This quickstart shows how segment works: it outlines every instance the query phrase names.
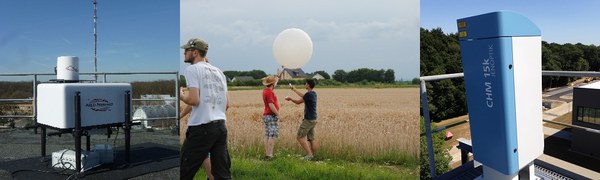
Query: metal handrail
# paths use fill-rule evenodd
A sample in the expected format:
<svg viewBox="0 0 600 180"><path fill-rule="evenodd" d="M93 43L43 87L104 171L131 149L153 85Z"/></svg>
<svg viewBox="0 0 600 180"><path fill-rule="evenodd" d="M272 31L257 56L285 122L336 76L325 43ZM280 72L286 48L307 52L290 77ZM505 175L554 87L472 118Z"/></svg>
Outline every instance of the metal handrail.
<svg viewBox="0 0 600 180"><path fill-rule="evenodd" d="M33 101L33 99L0 99L0 102L5 101L9 102L12 101Z"/></svg>
<svg viewBox="0 0 600 180"><path fill-rule="evenodd" d="M0 76L26 76L39 75L37 76L42 75L42 76L49 75L55 75L57 74L47 73L0 73Z"/></svg>
<svg viewBox="0 0 600 180"><path fill-rule="evenodd" d="M134 101L176 101L176 99L131 99Z"/></svg>
<svg viewBox="0 0 600 180"><path fill-rule="evenodd" d="M572 128L577 129L584 130L588 132L599 134L600 134L600 130L592 128L585 127L576 125L568 124L556 121L546 120L542 120L545 122L556 124Z"/></svg>
<svg viewBox="0 0 600 180"><path fill-rule="evenodd" d="M165 71L163 72L82 72L77 74L82 75L94 75L98 74L115 75L129 75L148 74L170 74L179 73L174 71L173 72L169 71ZM57 75L53 73L0 73L0 76L21 76L44 75Z"/></svg>
<svg viewBox="0 0 600 180"><path fill-rule="evenodd" d="M176 101L176 117L171 117L159 118L162 119L175 119L178 121L176 123L178 127L180 126L179 115L180 107L179 94L179 72L176 71L172 72L164 71L166 72L83 72L78 75L103 75L103 83L107 83L107 75L130 75L153 74L172 74L176 76L174 79L175 81L175 99L131 99L137 101ZM5 76L33 76L33 99L0 99L0 102L5 101L32 101L33 107L33 115L20 115L4 116L0 116L0 118L33 118L36 122L37 114L37 105L36 101L37 93L37 82L38 76L52 76L57 75L54 73L0 73L0 77ZM151 120L157 120L154 118L147 118ZM177 131L180 130L177 127ZM141 120L146 120L144 119L138 119Z"/></svg>
<svg viewBox="0 0 600 180"><path fill-rule="evenodd" d="M453 78L457 78L464 77L464 73L456 73L454 74L448 74L428 76L420 77L420 90L421 106L423 114L426 132L427 145L428 153L429 164L430 174L432 179L437 177L436 172L434 155L433 148L432 135L431 124L429 114L428 103L428 99L426 87L426 81L433 81Z"/></svg>
<svg viewBox="0 0 600 180"><path fill-rule="evenodd" d="M442 80L446 79L457 78L464 77L464 73L454 73L452 74L444 74L440 75L424 76L419 78L421 82L426 81L431 81Z"/></svg>
<svg viewBox="0 0 600 180"><path fill-rule="evenodd" d="M178 119L178 117L158 117L156 118L148 118L136 119L133 121L138 121L142 120L146 121L161 120L165 120ZM0 118L32 118L35 116L31 115L25 115L21 116L0 116Z"/></svg>
<svg viewBox="0 0 600 180"><path fill-rule="evenodd" d="M542 71L542 76L557 76L576 77L600 77L600 72L590 71Z"/></svg>
<svg viewBox="0 0 600 180"><path fill-rule="evenodd" d="M428 106L428 101L426 87L426 82L430 81L434 81L447 79L458 78L464 77L464 73L455 73L451 74L447 74L427 76L420 77L420 85L421 107L423 111L424 122L425 124L428 153L429 164L430 168L430 174L432 178L436 178L435 161L433 152L432 131L430 125L430 120ZM555 76L578 77L600 77L600 72L588 71L542 71L542 76ZM568 126L573 128L585 130L589 132L600 134L600 130L573 125L570 125L554 121L544 120L543 121L551 123L559 124L564 126ZM447 126L443 126L435 130L443 129L447 128Z"/></svg>
<svg viewBox="0 0 600 180"><path fill-rule="evenodd" d="M10 116L0 116L0 118L32 118L35 116L31 115L14 115Z"/></svg>
<svg viewBox="0 0 600 180"><path fill-rule="evenodd" d="M159 117L157 118L151 118L137 119L133 120L132 118L132 121L147 120L145 121L152 120L159 120L174 119L178 119L178 117Z"/></svg>

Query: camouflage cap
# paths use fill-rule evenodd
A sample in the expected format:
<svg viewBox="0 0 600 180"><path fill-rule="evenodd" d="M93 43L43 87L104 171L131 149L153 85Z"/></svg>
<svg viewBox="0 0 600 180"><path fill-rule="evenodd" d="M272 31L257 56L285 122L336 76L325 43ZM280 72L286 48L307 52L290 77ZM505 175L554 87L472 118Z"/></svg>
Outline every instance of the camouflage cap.
<svg viewBox="0 0 600 180"><path fill-rule="evenodd" d="M199 38L192 38L185 44L180 47L183 49L185 49L194 48L199 50L208 51L208 43L205 41Z"/></svg>

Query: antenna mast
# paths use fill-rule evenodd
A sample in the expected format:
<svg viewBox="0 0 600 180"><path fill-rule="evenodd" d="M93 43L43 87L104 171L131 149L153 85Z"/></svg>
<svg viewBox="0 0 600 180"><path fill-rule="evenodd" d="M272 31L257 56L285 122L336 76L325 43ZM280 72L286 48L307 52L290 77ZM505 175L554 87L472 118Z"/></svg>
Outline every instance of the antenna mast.
<svg viewBox="0 0 600 180"><path fill-rule="evenodd" d="M97 33L96 29L97 11L97 1L95 0L93 0L94 11L93 20L94 41L94 77L95 82L97 82L97 46Z"/></svg>

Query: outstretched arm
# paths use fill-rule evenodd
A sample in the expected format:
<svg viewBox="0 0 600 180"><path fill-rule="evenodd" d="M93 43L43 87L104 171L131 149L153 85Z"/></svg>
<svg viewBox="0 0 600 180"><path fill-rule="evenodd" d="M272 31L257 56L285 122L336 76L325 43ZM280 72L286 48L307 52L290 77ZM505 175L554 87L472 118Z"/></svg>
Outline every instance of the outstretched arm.
<svg viewBox="0 0 600 180"><path fill-rule="evenodd" d="M288 97L285 98L285 100L294 102L295 104L299 104L304 103L304 99L300 98L301 99L292 99L292 98L288 96Z"/></svg>
<svg viewBox="0 0 600 180"><path fill-rule="evenodd" d="M291 83L287 84L289 85L290 89L298 95L298 96L303 97L304 95L305 94L301 92L295 88L296 87L291 84Z"/></svg>

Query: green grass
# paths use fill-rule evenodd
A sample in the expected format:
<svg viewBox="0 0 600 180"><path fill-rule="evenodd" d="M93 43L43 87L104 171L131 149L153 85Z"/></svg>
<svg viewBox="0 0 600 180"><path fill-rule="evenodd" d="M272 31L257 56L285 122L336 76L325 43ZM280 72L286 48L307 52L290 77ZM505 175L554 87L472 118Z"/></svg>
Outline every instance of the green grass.
<svg viewBox="0 0 600 180"><path fill-rule="evenodd" d="M352 147L349 146L345 147L341 147L321 146L317 153L317 157L324 159L333 159L356 163L364 163L388 165L405 166L418 163L418 155L411 155L401 150L383 150L375 154L365 154L357 151ZM264 154L264 146L260 142L256 142L242 147L234 146L230 146L229 152L240 158L255 159L260 159ZM282 146L280 146L275 149L276 156L284 156L290 154L303 154L304 152L299 148L293 148Z"/></svg>
<svg viewBox="0 0 600 180"><path fill-rule="evenodd" d="M418 155L413 155L401 150L381 150L374 154L366 154L356 151L354 147L349 146L345 147L341 147L321 146L318 150L314 161L306 161L302 159L303 155L303 151L298 147L289 147L279 144L275 149L275 159L271 161L264 161L260 159L264 156L264 147L260 140L252 143L234 145L230 144L229 147L232 163L231 172L234 179L419 179L419 160ZM204 170L200 169L194 178L200 180L206 179Z"/></svg>
<svg viewBox="0 0 600 180"><path fill-rule="evenodd" d="M257 157L245 156L237 156L232 154L232 165L231 170L233 179L418 179L419 175L419 169L416 163L401 166L395 165L389 165L373 163L358 163L341 160L324 159L317 156L315 161L307 161L303 160L301 155L297 154L290 154L283 152L276 154L276 159L269 161L265 161L261 160ZM196 174L195 179L206 179L203 168Z"/></svg>

